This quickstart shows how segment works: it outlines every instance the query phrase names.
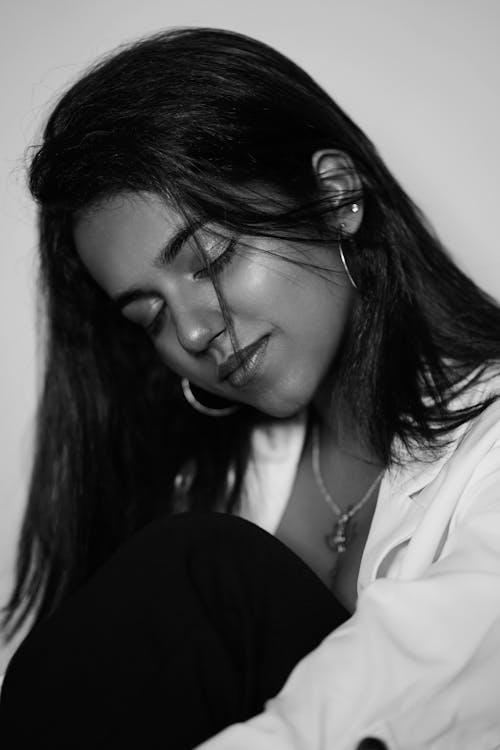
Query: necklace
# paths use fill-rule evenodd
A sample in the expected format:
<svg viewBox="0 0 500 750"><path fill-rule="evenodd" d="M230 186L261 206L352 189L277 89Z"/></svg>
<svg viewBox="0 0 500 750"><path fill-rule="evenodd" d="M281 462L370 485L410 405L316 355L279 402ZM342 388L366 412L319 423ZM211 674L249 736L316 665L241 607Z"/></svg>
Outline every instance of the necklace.
<svg viewBox="0 0 500 750"><path fill-rule="evenodd" d="M312 434L312 466L315 481L324 499L336 517L333 529L325 538L328 547L338 556L332 574L334 578L341 557L347 548L348 537L350 537L356 532L351 522L353 518L369 500L372 492L384 474L384 470L377 476L361 499L354 505L343 511L334 500L325 485L320 468L320 438L319 425L314 423Z"/></svg>

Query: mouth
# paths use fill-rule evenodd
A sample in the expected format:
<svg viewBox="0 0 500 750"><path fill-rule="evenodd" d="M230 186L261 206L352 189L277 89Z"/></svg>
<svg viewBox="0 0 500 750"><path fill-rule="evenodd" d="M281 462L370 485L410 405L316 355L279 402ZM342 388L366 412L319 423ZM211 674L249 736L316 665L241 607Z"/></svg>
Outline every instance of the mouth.
<svg viewBox="0 0 500 750"><path fill-rule="evenodd" d="M218 367L218 376L219 380L228 382L232 385L239 386L246 384L257 372L263 359L269 338L268 334L255 342L233 354L223 363Z"/></svg>

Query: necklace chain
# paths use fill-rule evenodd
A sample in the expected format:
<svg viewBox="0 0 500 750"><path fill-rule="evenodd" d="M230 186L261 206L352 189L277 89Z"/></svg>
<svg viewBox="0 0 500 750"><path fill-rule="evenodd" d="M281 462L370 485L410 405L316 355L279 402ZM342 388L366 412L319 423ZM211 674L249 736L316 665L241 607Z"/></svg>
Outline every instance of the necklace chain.
<svg viewBox="0 0 500 750"><path fill-rule="evenodd" d="M361 499L354 505L350 507L345 511L340 508L331 495L326 487L321 473L320 464L320 438L319 425L314 423L312 435L312 465L314 477L317 485L323 497L330 508L337 517L333 530L326 538L328 546L339 556L346 551L347 535L348 527L352 519L368 501L373 490L383 476L384 470L380 472Z"/></svg>

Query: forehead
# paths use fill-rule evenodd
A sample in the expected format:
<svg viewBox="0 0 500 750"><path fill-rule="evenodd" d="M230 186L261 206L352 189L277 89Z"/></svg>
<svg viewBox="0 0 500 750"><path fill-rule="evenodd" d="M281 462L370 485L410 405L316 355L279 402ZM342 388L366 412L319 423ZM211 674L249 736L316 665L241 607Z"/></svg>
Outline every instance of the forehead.
<svg viewBox="0 0 500 750"><path fill-rule="evenodd" d="M96 281L109 293L113 292L129 283L131 277L144 274L146 270L153 267L152 263L158 252L185 223L179 212L164 202L159 196L148 194L125 193L108 199L78 218L75 222L73 231L76 250L82 261Z"/></svg>

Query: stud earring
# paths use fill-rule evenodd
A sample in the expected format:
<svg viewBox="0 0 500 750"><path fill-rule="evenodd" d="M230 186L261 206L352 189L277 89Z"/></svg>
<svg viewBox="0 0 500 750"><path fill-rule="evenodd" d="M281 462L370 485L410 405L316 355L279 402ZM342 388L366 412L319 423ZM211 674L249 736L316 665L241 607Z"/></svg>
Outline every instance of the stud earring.
<svg viewBox="0 0 500 750"><path fill-rule="evenodd" d="M353 203L351 206L351 209L352 213L356 213L359 211L359 207L357 203Z"/></svg>

